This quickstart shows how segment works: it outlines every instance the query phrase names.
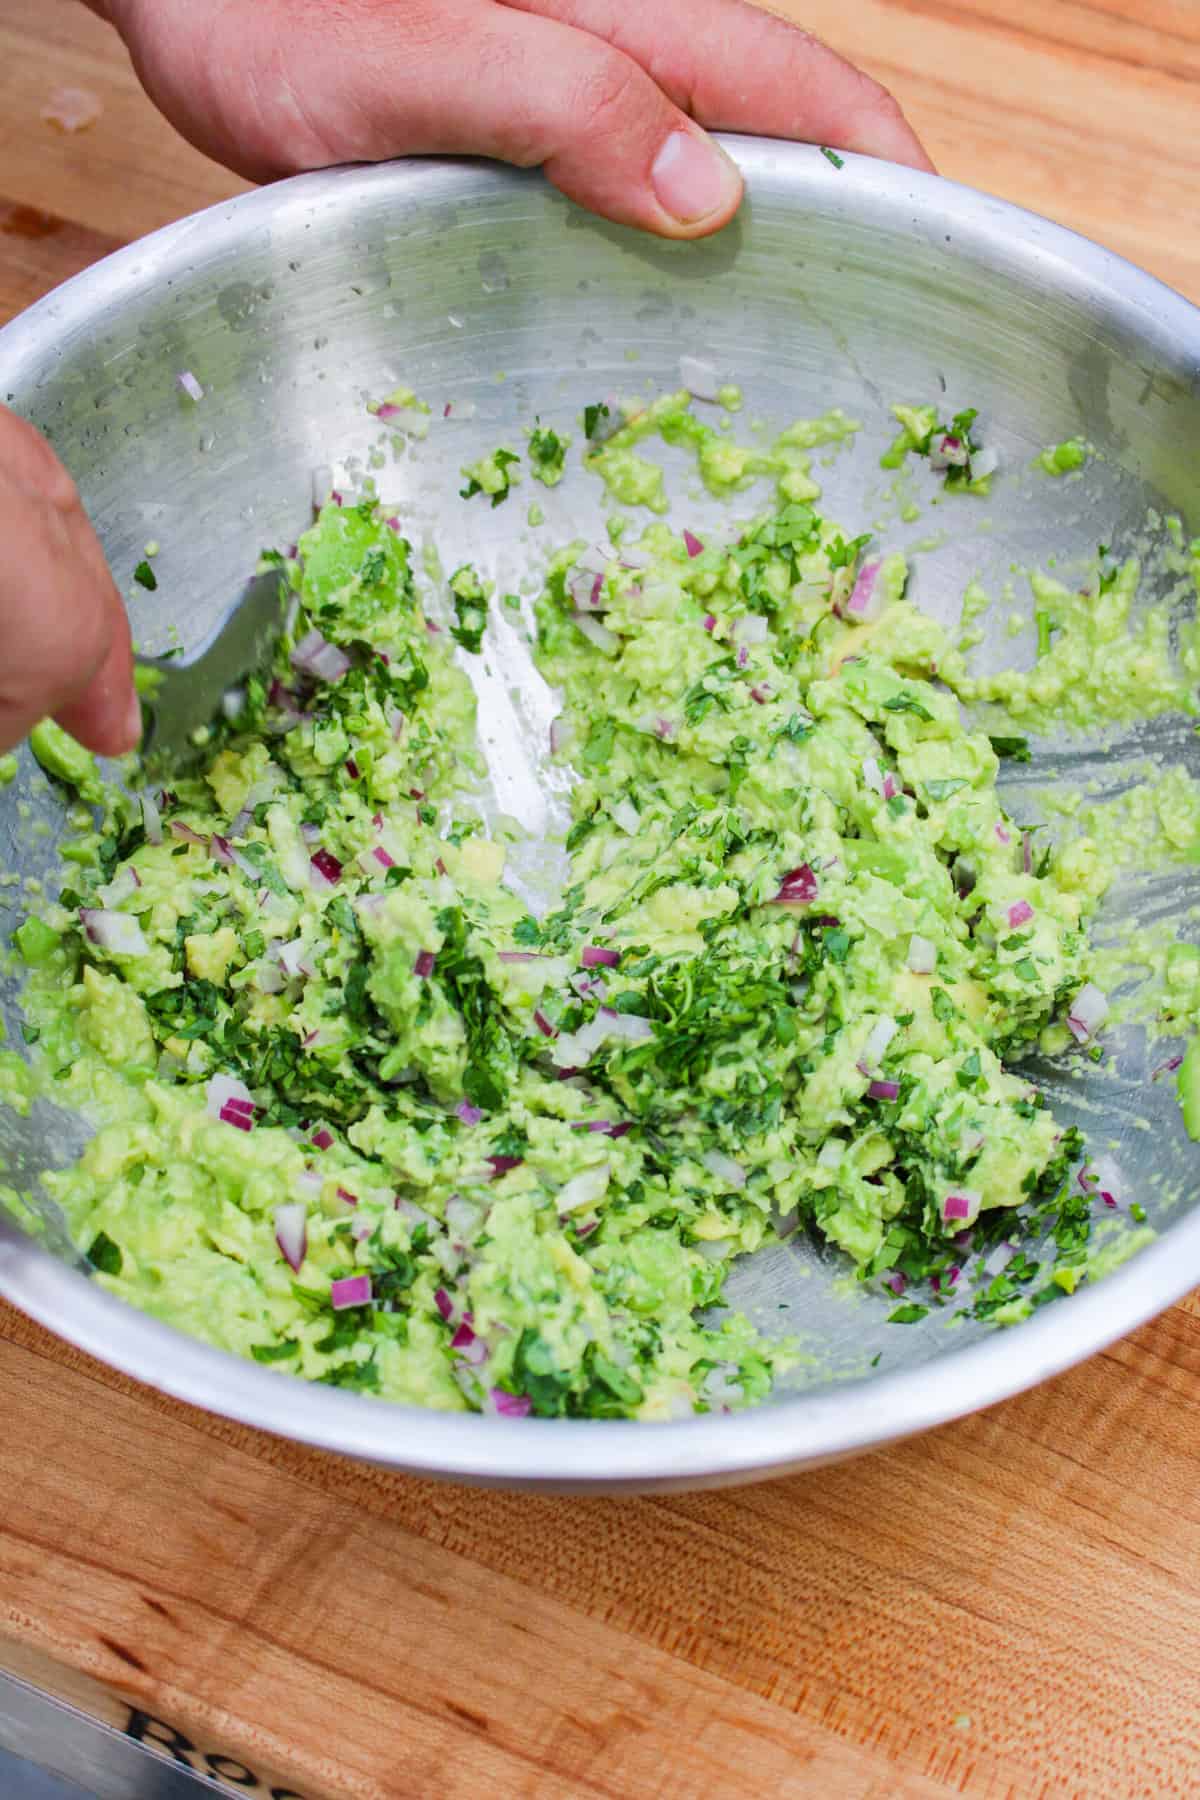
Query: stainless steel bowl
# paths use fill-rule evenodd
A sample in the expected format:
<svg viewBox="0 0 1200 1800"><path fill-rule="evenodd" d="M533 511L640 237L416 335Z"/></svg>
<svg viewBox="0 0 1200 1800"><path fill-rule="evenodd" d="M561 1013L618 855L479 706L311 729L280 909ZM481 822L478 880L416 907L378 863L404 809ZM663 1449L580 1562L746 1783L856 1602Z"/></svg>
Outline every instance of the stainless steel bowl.
<svg viewBox="0 0 1200 1800"><path fill-rule="evenodd" d="M542 545L598 531L604 509L583 476L545 497L547 523L532 541L521 504L494 512L445 504L460 465L534 417L564 420L607 391L675 385L680 351L706 356L745 387L748 412L783 420L838 404L865 423L854 448L820 471L828 509L856 529L883 506L878 456L893 399L978 405L1006 462L994 502L951 500L913 526L887 525L889 544L928 538L933 520L949 541L917 553L917 598L950 619L969 574L998 585L1014 561L1083 553L1137 531L1152 503L1200 529L1200 312L1113 255L1012 206L934 178L852 157L839 170L811 149L745 139L728 143L747 175L748 201L735 225L704 244L664 244L586 218L535 177L455 160L311 174L246 196L165 229L80 275L0 333L0 396L45 430L78 480L119 578L131 572L148 537L161 541L158 593L132 601L137 637L153 653L175 625L190 643L236 590L263 545L293 538L308 516L313 466L365 454L377 435L363 403L407 379L432 401L457 403L420 450L378 472L417 540L437 534L511 582ZM808 1245L762 1253L736 1279L737 1300L807 1336L813 1359L760 1411L661 1425L525 1421L418 1412L299 1382L196 1343L112 1300L70 1262L32 1244L12 1215L0 1217L0 1293L79 1347L169 1393L244 1422L383 1464L480 1482L616 1490L737 1481L843 1457L990 1404L1078 1361L1183 1295L1200 1272L1200 1214L1167 1201L1194 1161L1165 1082L1147 1087L1147 1050L1135 1034L1117 1034L1117 1079L1091 1083L1077 1067L1038 1071L1060 1111L1114 1143L1161 1237L1109 1278L1004 1333L930 1317L921 1327L885 1327L883 1301L848 1292L844 1264ZM543 828L561 802L538 774L549 700L512 633L479 680L498 804ZM37 877L52 869L57 817L28 764L0 801L0 853L8 869ZM0 1113L0 1154L17 1189L68 1154L79 1127L40 1103L29 1122ZM1193 758L1192 734L1168 723L1108 747L1065 751L1069 766L1111 790L1150 743ZM1198 882L1183 878L1119 889L1104 927L1119 933L1135 908L1185 921ZM1105 453L1082 482L1063 485L1027 473L1036 449L1078 431ZM175 389L179 370L192 369L206 390L198 406ZM0 992L13 1042L18 983L6 976ZM693 523L717 514L713 501L688 508ZM982 654L1013 654L999 634Z"/></svg>

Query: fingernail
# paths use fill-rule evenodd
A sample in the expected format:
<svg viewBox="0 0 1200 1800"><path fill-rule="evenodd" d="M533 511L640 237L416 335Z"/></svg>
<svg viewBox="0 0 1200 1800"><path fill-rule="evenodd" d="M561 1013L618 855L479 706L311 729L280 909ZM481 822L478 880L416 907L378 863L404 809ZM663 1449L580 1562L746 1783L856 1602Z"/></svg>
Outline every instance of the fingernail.
<svg viewBox="0 0 1200 1800"><path fill-rule="evenodd" d="M129 749L136 749L141 743L143 728L141 701L136 691L132 689L126 723L125 735Z"/></svg>
<svg viewBox="0 0 1200 1800"><path fill-rule="evenodd" d="M692 132L676 131L667 138L652 165L651 180L657 199L664 210L680 223L690 224L709 216L735 198L740 187L740 178L733 164L711 140Z"/></svg>

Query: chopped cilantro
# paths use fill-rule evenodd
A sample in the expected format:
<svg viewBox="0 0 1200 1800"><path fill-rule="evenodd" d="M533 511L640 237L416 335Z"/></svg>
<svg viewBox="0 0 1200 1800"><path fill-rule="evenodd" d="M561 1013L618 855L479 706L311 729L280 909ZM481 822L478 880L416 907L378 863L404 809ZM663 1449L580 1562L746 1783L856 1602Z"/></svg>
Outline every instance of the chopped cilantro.
<svg viewBox="0 0 1200 1800"><path fill-rule="evenodd" d="M123 1257L121 1249L104 1231L100 1231L93 1240L87 1253L88 1260L98 1272L111 1276L120 1275L123 1264Z"/></svg>
<svg viewBox="0 0 1200 1800"><path fill-rule="evenodd" d="M999 758L1005 758L1028 764L1031 755L1027 738L1017 736L991 736L989 740L993 750Z"/></svg>
<svg viewBox="0 0 1200 1800"><path fill-rule="evenodd" d="M610 408L605 402L586 405L583 413L585 437L590 441L594 441L601 433L601 429L610 416Z"/></svg>

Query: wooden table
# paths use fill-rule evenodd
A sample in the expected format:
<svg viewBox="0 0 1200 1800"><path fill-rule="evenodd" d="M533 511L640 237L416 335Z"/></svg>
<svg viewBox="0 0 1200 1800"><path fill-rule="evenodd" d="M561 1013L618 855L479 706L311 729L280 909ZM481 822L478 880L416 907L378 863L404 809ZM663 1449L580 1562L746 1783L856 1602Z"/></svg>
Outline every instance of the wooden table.
<svg viewBox="0 0 1200 1800"><path fill-rule="evenodd" d="M1192 1796L1199 1792L1200 1306L1192 1299L1080 1369L1023 1398L899 1449L787 1482L691 1498L580 1502L460 1491L325 1458L172 1404L65 1348L15 1313L0 1312L0 1663L69 1694L245 1792L331 1796L808 1795L821 1796ZM805 0L805 20L897 90L943 171L1019 200L1100 238L1200 299L1200 7L1181 0ZM180 143L143 98L108 32L64 0L5 0L0 10L0 315L7 315L123 240L236 190L240 184ZM94 91L104 110L88 131L64 136L39 117L51 90L68 83Z"/></svg>

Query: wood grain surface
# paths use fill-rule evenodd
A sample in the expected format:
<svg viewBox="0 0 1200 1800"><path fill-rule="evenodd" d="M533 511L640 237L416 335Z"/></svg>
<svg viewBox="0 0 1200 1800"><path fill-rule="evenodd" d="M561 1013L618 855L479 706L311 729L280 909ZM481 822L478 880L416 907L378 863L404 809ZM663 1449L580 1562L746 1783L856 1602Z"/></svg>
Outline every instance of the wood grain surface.
<svg viewBox="0 0 1200 1800"><path fill-rule="evenodd" d="M389 1475L259 1436L138 1387L0 1308L0 1664L33 1676L239 1791L372 1800L414 1796L892 1796L1193 1796L1200 1791L1200 1307L1194 1298L1071 1374L986 1414L876 1457L759 1488L680 1498L585 1502L470 1492ZM1200 5L1187 0L806 0L802 20L897 91L944 173L1005 195L1088 232L1200 299ZM114 38L71 0L0 0L0 317L123 241L243 185L179 142L142 97ZM102 110L86 132L62 133L40 115L61 86L91 90Z"/></svg>

